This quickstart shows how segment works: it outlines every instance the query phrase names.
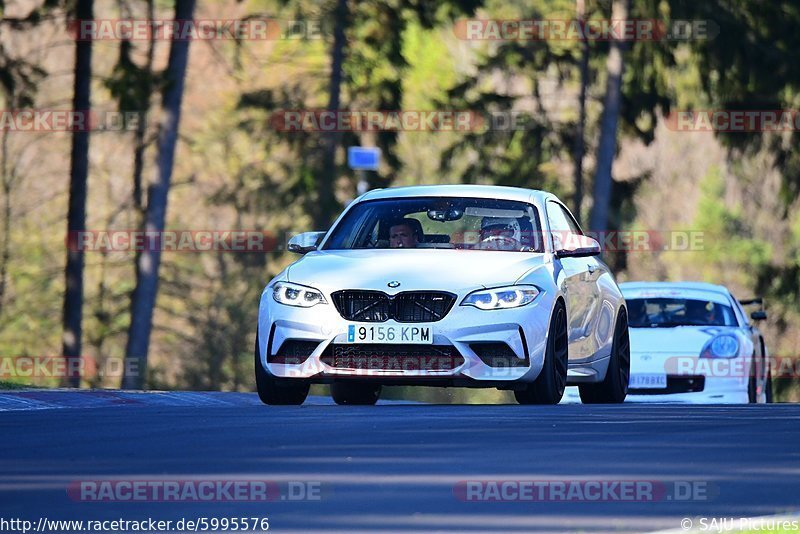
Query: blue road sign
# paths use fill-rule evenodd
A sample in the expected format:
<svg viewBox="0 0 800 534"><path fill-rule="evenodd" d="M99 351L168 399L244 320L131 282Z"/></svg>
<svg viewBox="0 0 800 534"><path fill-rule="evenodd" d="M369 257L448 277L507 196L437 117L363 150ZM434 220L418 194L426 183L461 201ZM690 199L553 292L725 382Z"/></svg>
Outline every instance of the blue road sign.
<svg viewBox="0 0 800 534"><path fill-rule="evenodd" d="M378 170L380 161L381 152L379 148L375 147L364 147L354 146L348 148L348 166L354 170Z"/></svg>

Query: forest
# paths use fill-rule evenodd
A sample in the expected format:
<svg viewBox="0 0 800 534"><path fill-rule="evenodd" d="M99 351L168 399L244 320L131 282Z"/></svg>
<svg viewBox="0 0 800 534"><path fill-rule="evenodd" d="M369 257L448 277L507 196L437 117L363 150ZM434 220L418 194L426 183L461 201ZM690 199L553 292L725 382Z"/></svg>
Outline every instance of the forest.
<svg viewBox="0 0 800 534"><path fill-rule="evenodd" d="M619 280L697 280L727 285L738 298L763 297L769 318L760 325L772 356L797 360L800 343L800 114L800 2L753 0L461 0L208 0L0 0L0 357L83 361L78 373L20 376L0 370L0 386L171 389L253 391L253 348L258 302L265 283L299 256L286 251L286 239L300 231L326 230L342 209L364 189L420 184L495 184L549 190L564 200L585 228L609 239L603 258ZM384 396L443 402L505 402L509 392L390 388ZM354 146L379 147L379 170L360 173L348 167L347 148ZM800 402L800 386L795 378L776 379L776 400ZM175 231L176 246L143 246L148 232ZM657 237L663 247L625 245L629 233Z"/></svg>

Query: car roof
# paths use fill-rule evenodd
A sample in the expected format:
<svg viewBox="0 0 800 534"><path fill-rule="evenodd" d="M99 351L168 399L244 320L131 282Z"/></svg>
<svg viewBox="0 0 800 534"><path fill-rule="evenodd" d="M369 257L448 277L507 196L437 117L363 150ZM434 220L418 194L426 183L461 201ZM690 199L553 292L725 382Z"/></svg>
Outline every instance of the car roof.
<svg viewBox="0 0 800 534"><path fill-rule="evenodd" d="M551 193L543 191L515 187L471 184L457 184L452 185L426 185L395 187L373 190L360 197L359 201L393 198L410 197L440 197L493 198L526 202L536 199L540 201L556 197Z"/></svg>
<svg viewBox="0 0 800 534"><path fill-rule="evenodd" d="M665 290L683 290L705 291L729 295L730 293L725 286L702 282L691 281L673 282L659 282L635 281L633 282L626 282L618 284L621 290L629 289L630 290L652 289Z"/></svg>

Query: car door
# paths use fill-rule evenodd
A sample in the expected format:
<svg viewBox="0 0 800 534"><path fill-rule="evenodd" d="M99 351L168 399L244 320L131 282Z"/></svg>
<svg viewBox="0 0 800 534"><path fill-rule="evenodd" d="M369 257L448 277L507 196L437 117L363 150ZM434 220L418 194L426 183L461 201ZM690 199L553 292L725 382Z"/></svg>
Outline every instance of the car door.
<svg viewBox="0 0 800 534"><path fill-rule="evenodd" d="M563 289L566 296L568 324L569 350L569 360L580 360L591 356L596 352L597 344L594 334L598 312L597 308L600 302L598 281L601 271L598 261L592 257L576 258L572 257L556 258L564 273ZM546 209L554 251L571 235L584 235L571 214L560 202L549 200Z"/></svg>

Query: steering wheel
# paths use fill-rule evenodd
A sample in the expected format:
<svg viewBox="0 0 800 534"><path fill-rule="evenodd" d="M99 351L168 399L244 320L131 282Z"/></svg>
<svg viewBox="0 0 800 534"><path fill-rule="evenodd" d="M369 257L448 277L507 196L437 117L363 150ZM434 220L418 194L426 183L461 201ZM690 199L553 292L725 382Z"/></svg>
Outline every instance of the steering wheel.
<svg viewBox="0 0 800 534"><path fill-rule="evenodd" d="M517 240L515 238L501 235L489 235L481 240L480 244L480 248L486 250L506 250L508 251L521 249L521 243Z"/></svg>

